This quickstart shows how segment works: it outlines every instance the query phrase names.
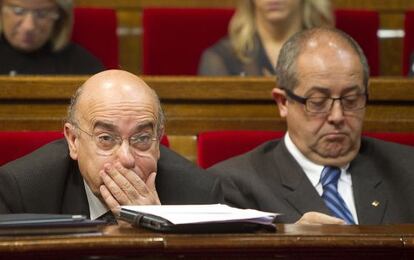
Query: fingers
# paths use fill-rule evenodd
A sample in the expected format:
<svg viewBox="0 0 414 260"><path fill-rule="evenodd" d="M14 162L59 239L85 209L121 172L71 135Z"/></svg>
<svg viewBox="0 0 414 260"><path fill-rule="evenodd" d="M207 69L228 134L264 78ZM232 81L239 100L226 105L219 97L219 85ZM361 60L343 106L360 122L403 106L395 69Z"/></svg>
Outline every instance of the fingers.
<svg viewBox="0 0 414 260"><path fill-rule="evenodd" d="M334 217L321 213L317 212L307 212L295 223L298 224L334 224L345 225L346 223L344 220Z"/></svg>
<svg viewBox="0 0 414 260"><path fill-rule="evenodd" d="M114 168L110 167L105 167L105 168L101 173L101 177L106 188L111 194L118 203L123 205L128 204L129 204L130 198L128 193L132 193L131 190L132 188L130 183L120 174L116 172Z"/></svg>
<svg viewBox="0 0 414 260"><path fill-rule="evenodd" d="M138 175L138 174L131 170L123 167L119 164L112 165L110 164L106 164L101 172L101 177L104 183L103 188L100 188L102 196L105 202L111 209L120 205L139 205L160 204L157 192L156 193L155 182L156 173L151 173L145 183Z"/></svg>
<svg viewBox="0 0 414 260"><path fill-rule="evenodd" d="M154 202L156 203L153 203L159 205L161 204L156 190L155 182L156 176L156 172L154 172L150 174L146 183L146 184L148 188L152 194L155 200Z"/></svg>
<svg viewBox="0 0 414 260"><path fill-rule="evenodd" d="M107 188L105 185L101 185L100 188L100 192L102 197L104 201L108 207L112 211L120 206L120 205L116 199L115 200L111 193Z"/></svg>

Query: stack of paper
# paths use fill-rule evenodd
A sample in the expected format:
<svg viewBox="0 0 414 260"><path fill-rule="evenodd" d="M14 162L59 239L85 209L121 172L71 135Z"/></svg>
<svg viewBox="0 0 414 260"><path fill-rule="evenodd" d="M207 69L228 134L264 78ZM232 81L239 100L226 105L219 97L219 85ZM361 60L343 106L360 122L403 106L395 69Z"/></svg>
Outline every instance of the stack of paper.
<svg viewBox="0 0 414 260"><path fill-rule="evenodd" d="M120 218L129 222L135 225L161 231L206 232L235 232L240 231L242 232L251 231L264 226L275 228L273 223L275 218L278 214L249 209L239 209L220 204L211 204L207 205L163 205L141 206L125 206L121 207Z"/></svg>

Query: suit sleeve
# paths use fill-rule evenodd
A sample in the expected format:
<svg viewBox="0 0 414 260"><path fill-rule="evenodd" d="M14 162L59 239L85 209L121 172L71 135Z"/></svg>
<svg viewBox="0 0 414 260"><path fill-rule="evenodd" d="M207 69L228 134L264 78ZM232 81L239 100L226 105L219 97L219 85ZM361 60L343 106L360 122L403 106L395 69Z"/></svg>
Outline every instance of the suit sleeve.
<svg viewBox="0 0 414 260"><path fill-rule="evenodd" d="M12 173L7 171L6 167L0 167L0 214L15 213L22 212L23 206L21 200L21 195L19 187L17 182Z"/></svg>
<svg viewBox="0 0 414 260"><path fill-rule="evenodd" d="M156 188L162 204L206 204L222 202L222 198L221 189L217 182L217 178L204 170L199 168L191 162L169 149L161 145L160 148L161 152L161 156L158 162L158 171L156 179Z"/></svg>

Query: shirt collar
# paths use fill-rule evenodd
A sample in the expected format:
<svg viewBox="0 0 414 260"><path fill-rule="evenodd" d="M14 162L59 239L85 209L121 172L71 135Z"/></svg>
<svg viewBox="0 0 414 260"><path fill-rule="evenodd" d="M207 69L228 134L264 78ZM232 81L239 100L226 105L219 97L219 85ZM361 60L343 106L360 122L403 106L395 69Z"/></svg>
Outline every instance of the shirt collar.
<svg viewBox="0 0 414 260"><path fill-rule="evenodd" d="M316 164L308 159L308 158L304 156L291 139L288 132L285 133L284 140L285 144L289 152L294 158L303 170L315 188L320 182L320 177L324 166ZM345 165L347 166L341 168L341 175L340 179L348 183L352 182L350 181L350 175L347 171L349 164Z"/></svg>
<svg viewBox="0 0 414 260"><path fill-rule="evenodd" d="M93 220L98 218L104 214L109 210L105 204L101 202L101 200L94 194L93 193L88 185L84 179L84 184L88 202L89 206L90 215L90 219L92 219Z"/></svg>

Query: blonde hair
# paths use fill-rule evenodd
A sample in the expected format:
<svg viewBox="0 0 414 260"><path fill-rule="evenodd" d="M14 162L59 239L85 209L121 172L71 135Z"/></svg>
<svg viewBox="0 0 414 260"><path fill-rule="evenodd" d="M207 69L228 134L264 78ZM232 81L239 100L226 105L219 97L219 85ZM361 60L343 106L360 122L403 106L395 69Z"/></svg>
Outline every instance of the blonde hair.
<svg viewBox="0 0 414 260"><path fill-rule="evenodd" d="M55 21L54 29L51 36L51 40L53 51L57 51L61 50L70 42L72 30L73 22L73 0L55 0L57 5L59 9L59 19Z"/></svg>
<svg viewBox="0 0 414 260"><path fill-rule="evenodd" d="M55 21L54 27L52 33L50 37L50 41L52 45L52 50L55 52L62 50L70 41L71 37L73 22L73 0L55 0L56 4L58 7L59 14L59 18ZM0 34L3 30L2 25L0 18ZM1 0L0 2L2 5L3 3Z"/></svg>
<svg viewBox="0 0 414 260"><path fill-rule="evenodd" d="M252 0L239 0L239 4L229 24L229 36L231 45L237 56L242 62L248 62L247 53L254 49L254 36L256 32L255 17L255 6ZM306 29L314 27L327 26L334 26L334 18L332 13L330 0L302 0L301 7L302 5L302 28Z"/></svg>

